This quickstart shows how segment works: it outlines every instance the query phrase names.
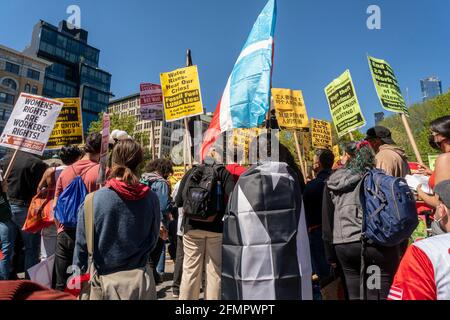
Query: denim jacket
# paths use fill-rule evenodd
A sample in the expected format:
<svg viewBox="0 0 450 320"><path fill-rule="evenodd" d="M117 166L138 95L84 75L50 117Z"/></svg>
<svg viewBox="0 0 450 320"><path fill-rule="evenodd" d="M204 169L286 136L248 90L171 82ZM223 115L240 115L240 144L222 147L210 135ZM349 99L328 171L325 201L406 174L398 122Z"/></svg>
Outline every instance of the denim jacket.
<svg viewBox="0 0 450 320"><path fill-rule="evenodd" d="M168 213L171 209L171 205L170 188L169 182L161 176L156 173L144 173L141 177L141 183L148 185L151 189L157 196L159 201L160 207L160 213L161 221L165 221Z"/></svg>

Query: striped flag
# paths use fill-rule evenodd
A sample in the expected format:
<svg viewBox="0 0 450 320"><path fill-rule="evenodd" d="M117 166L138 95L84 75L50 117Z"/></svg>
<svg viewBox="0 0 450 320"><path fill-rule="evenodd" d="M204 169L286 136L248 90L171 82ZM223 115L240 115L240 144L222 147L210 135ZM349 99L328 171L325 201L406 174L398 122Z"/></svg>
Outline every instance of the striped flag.
<svg viewBox="0 0 450 320"><path fill-rule="evenodd" d="M215 111L209 128L205 134L200 152L201 160L205 158L209 149L215 142L221 133L234 128L253 128L259 126L264 120L270 106L270 93L273 61L274 33L276 21L276 0L269 0L257 19L229 77L222 96Z"/></svg>
<svg viewBox="0 0 450 320"><path fill-rule="evenodd" d="M403 296L403 289L393 286L392 286L390 290L389 294L387 298L389 300L402 300Z"/></svg>

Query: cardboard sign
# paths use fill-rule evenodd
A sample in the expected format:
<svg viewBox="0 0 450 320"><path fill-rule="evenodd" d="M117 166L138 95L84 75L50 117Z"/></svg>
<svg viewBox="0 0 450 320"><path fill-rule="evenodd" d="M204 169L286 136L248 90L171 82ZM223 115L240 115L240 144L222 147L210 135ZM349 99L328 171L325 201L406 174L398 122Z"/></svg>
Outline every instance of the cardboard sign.
<svg viewBox="0 0 450 320"><path fill-rule="evenodd" d="M203 114L203 108L201 96L200 85L198 75L197 66L189 66L191 67L181 68L174 71L160 74L161 86L162 86L165 121L170 122L198 115Z"/></svg>
<svg viewBox="0 0 450 320"><path fill-rule="evenodd" d="M0 138L0 145L7 148L16 149L38 155L42 155L59 114L63 105L63 102L25 93L21 93Z"/></svg>
<svg viewBox="0 0 450 320"><path fill-rule="evenodd" d="M306 109L303 97L301 90L281 89L272 88L271 90L273 101L273 105L276 111L276 117L280 128L289 129L304 129L309 128L309 123Z"/></svg>
<svg viewBox="0 0 450 320"><path fill-rule="evenodd" d="M52 150L61 148L67 145L79 145L83 144L83 136L82 115L80 102L80 98L59 98L55 100L65 103L64 104L55 124L52 132L47 144L46 148Z"/></svg>
<svg viewBox="0 0 450 320"><path fill-rule="evenodd" d="M140 85L140 102L141 120L146 120L163 121L163 111L162 90L160 84L142 83Z"/></svg>
<svg viewBox="0 0 450 320"><path fill-rule="evenodd" d="M365 120L360 108L351 76L350 71L346 70L343 74L333 81L325 88L325 92L331 114L338 136L341 137L365 125Z"/></svg>
<svg viewBox="0 0 450 320"><path fill-rule="evenodd" d="M312 144L313 148L319 148L331 149L332 145L332 141L331 124L327 121L315 119L311 119L311 130Z"/></svg>
<svg viewBox="0 0 450 320"><path fill-rule="evenodd" d="M386 110L398 113L403 113L407 114L408 112L405 101L403 97L396 77L392 68L386 61L369 56L368 58L369 66L372 76L376 91L382 106Z"/></svg>

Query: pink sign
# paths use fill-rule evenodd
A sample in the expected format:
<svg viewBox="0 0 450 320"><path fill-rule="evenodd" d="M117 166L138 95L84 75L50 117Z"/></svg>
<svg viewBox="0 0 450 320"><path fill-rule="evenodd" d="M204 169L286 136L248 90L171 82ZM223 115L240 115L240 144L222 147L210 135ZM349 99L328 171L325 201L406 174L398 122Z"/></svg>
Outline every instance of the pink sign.
<svg viewBox="0 0 450 320"><path fill-rule="evenodd" d="M161 86L157 84L145 83L140 83L140 97L141 119L144 120L154 120L163 121L163 108L162 93Z"/></svg>

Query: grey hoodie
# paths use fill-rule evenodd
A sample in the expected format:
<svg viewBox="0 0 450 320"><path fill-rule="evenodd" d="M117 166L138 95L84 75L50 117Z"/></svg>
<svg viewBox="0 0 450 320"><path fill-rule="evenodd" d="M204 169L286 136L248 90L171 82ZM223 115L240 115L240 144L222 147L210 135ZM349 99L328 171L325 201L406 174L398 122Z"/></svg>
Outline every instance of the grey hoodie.
<svg viewBox="0 0 450 320"><path fill-rule="evenodd" d="M335 244L340 244L360 241L361 236L362 216L362 211L359 194L360 186L363 175L354 173L348 169L344 168L338 170L332 174L327 182L324 194L322 213L323 223L323 239L328 242Z"/></svg>

